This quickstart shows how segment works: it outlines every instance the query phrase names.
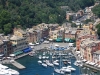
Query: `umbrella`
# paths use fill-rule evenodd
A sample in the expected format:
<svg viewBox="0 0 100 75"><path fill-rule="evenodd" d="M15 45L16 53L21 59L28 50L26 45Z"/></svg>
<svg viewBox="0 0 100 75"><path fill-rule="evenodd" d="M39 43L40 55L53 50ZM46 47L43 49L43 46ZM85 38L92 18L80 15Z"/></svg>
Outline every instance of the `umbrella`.
<svg viewBox="0 0 100 75"><path fill-rule="evenodd" d="M57 44L55 44L55 46L60 46Z"/></svg>
<svg viewBox="0 0 100 75"><path fill-rule="evenodd" d="M10 54L10 56L15 56L15 54Z"/></svg>

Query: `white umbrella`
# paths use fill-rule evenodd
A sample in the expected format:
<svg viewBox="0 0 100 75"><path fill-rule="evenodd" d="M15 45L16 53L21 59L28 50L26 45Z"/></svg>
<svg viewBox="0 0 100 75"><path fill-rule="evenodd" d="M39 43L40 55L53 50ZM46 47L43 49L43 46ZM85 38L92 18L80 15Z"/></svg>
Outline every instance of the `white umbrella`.
<svg viewBox="0 0 100 75"><path fill-rule="evenodd" d="M15 56L15 54L10 54L10 56Z"/></svg>
<svg viewBox="0 0 100 75"><path fill-rule="evenodd" d="M12 57L7 57L9 59Z"/></svg>
<svg viewBox="0 0 100 75"><path fill-rule="evenodd" d="M55 46L60 46L57 44L55 44Z"/></svg>
<svg viewBox="0 0 100 75"><path fill-rule="evenodd" d="M52 41L54 39L49 39L49 41Z"/></svg>

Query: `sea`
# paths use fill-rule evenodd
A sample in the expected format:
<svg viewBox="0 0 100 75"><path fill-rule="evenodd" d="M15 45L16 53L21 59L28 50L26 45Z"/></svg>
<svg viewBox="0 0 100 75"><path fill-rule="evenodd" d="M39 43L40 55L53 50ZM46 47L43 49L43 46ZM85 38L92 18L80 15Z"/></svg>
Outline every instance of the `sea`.
<svg viewBox="0 0 100 75"><path fill-rule="evenodd" d="M25 69L19 69L11 65L6 65L9 67L18 71L19 71L20 75L61 75L59 74L54 72L54 67L51 67L47 66L49 67L44 67L36 61L40 60L38 59L38 55L32 56L26 55L28 56L25 56L21 58L16 60L18 62L26 67ZM64 75L100 75L100 72L99 71L93 72L95 71L91 69L86 67L81 67L75 66L73 63L77 60L75 58L71 58L71 66L75 68L77 70L70 73Z"/></svg>

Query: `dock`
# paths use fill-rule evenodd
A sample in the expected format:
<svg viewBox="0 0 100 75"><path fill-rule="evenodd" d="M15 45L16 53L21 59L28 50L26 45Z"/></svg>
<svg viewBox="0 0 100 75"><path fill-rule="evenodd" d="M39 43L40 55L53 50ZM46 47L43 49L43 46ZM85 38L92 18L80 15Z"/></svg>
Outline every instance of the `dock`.
<svg viewBox="0 0 100 75"><path fill-rule="evenodd" d="M83 65L87 67L95 70L100 71L100 68L89 65L84 63Z"/></svg>
<svg viewBox="0 0 100 75"><path fill-rule="evenodd" d="M16 61L13 62L11 64L19 69L24 69L26 67Z"/></svg>

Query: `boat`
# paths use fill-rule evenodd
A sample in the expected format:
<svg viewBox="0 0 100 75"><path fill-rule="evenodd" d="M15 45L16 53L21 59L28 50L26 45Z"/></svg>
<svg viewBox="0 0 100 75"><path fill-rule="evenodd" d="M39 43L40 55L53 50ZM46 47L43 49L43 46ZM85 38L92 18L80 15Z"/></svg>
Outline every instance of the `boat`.
<svg viewBox="0 0 100 75"><path fill-rule="evenodd" d="M41 59L42 59L42 56L40 54L38 58Z"/></svg>
<svg viewBox="0 0 100 75"><path fill-rule="evenodd" d="M42 59L46 59L46 56L43 56Z"/></svg>
<svg viewBox="0 0 100 75"><path fill-rule="evenodd" d="M65 72L66 74L66 72L69 73L72 71L70 69L66 67L62 67L61 70Z"/></svg>
<svg viewBox="0 0 100 75"><path fill-rule="evenodd" d="M47 64L43 63L42 64L43 67L47 67Z"/></svg>
<svg viewBox="0 0 100 75"><path fill-rule="evenodd" d="M42 62L43 61L39 60L38 63L41 64Z"/></svg>
<svg viewBox="0 0 100 75"><path fill-rule="evenodd" d="M30 52L29 54L30 56L34 56L35 54L35 52Z"/></svg>
<svg viewBox="0 0 100 75"><path fill-rule="evenodd" d="M9 73L9 74L14 75L19 75L19 72L15 70L11 69L7 69Z"/></svg>
<svg viewBox="0 0 100 75"><path fill-rule="evenodd" d="M1 71L0 70L0 75L5 75L5 72Z"/></svg>
<svg viewBox="0 0 100 75"><path fill-rule="evenodd" d="M64 75L65 74L64 71L63 71L59 69L54 69L54 73L55 72L59 74L63 74Z"/></svg>
<svg viewBox="0 0 100 75"><path fill-rule="evenodd" d="M57 62L53 62L54 65L59 66L59 63Z"/></svg>
<svg viewBox="0 0 100 75"><path fill-rule="evenodd" d="M46 61L46 64L49 66L54 67L54 65L48 61Z"/></svg>
<svg viewBox="0 0 100 75"><path fill-rule="evenodd" d="M19 75L19 72L15 70L11 69L8 67L4 65L0 64L0 75Z"/></svg>
<svg viewBox="0 0 100 75"><path fill-rule="evenodd" d="M75 67L76 66L78 66L82 67L83 65L83 63L82 62L77 60L77 61L74 62Z"/></svg>
<svg viewBox="0 0 100 75"><path fill-rule="evenodd" d="M71 66L67 66L68 69L72 71L73 71L77 70Z"/></svg>
<svg viewBox="0 0 100 75"><path fill-rule="evenodd" d="M60 56L60 63L58 63L58 61L57 60L52 63L57 64L59 64L60 67L61 68L57 69L54 68L54 71L57 73L65 75L64 74L66 73L62 70L61 69L62 65L61 61L62 62L61 54L59 54Z"/></svg>

